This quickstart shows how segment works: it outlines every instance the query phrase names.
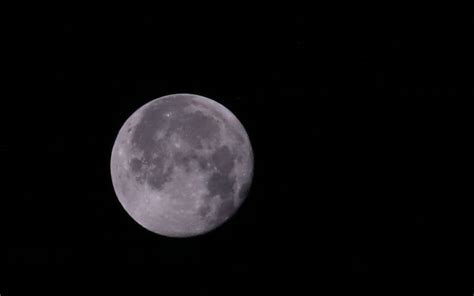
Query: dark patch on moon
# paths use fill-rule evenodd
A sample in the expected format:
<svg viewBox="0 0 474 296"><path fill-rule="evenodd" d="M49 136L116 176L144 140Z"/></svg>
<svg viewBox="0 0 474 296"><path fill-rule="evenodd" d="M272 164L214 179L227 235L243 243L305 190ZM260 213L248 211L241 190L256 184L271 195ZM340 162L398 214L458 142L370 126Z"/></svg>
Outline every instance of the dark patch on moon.
<svg viewBox="0 0 474 296"><path fill-rule="evenodd" d="M143 159L135 158L137 157L132 158L130 165L132 171L135 175L136 180L141 183L146 180L148 184L152 187L157 190L161 189L164 184L169 181L172 173L171 167L165 168L165 164L167 157L167 151L163 140L158 140L160 141L155 141L151 149L146 150L147 154L143 151L144 154ZM151 166L153 168L150 170Z"/></svg>
<svg viewBox="0 0 474 296"><path fill-rule="evenodd" d="M212 197L219 194L221 199L227 199L233 196L233 188L235 181L235 177L231 176L231 172L234 166L234 156L229 147L224 145L220 147L212 154L211 159L217 171L213 173L208 181L207 185L209 193L209 197Z"/></svg>
<svg viewBox="0 0 474 296"><path fill-rule="evenodd" d="M229 175L225 175L219 172L213 173L208 181L207 186L209 193L208 197L211 198L216 195L219 195L221 199L227 199L233 197L233 187L235 180L235 178Z"/></svg>
<svg viewBox="0 0 474 296"><path fill-rule="evenodd" d="M209 205L207 204L200 206L200 208L198 210L198 214L201 218L205 218L210 213L211 209Z"/></svg>
<svg viewBox="0 0 474 296"><path fill-rule="evenodd" d="M251 180L247 182L245 182L243 183L240 188L238 194L238 198L240 199L244 199L247 195L251 186L252 181Z"/></svg>
<svg viewBox="0 0 474 296"><path fill-rule="evenodd" d="M143 183L145 181L145 177L143 167L144 169L144 164L143 160L135 157L131 159L130 164L131 171L134 173L135 180L139 183Z"/></svg>
<svg viewBox="0 0 474 296"><path fill-rule="evenodd" d="M228 120L224 117L222 113L213 108L212 109L209 105L198 101L195 101L191 104L199 107L204 108L210 112L210 114L221 121L222 122L227 123ZM245 144L245 138L241 133L237 127L231 124L230 125L226 125L237 142L241 144Z"/></svg>
<svg viewBox="0 0 474 296"><path fill-rule="evenodd" d="M178 133L192 148L199 149L203 148L202 142L211 142L218 139L220 127L216 120L199 111L188 113L183 113L169 121L169 133Z"/></svg>
<svg viewBox="0 0 474 296"><path fill-rule="evenodd" d="M166 168L165 165L165 158L162 154L158 156L153 158L151 162L154 166L150 173L148 174L147 179L148 184L152 187L157 190L160 190L163 186L163 185L169 181L170 181L172 173L172 167L170 166Z"/></svg>
<svg viewBox="0 0 474 296"><path fill-rule="evenodd" d="M200 169L207 169L207 160L194 154L185 154L168 147L171 144L164 141L169 141L172 134L175 133L186 142L194 149L203 149L202 142L211 143L219 140L219 133L220 127L215 118L207 115L200 111L190 112L181 111L191 102L179 97L165 98L158 101L154 102L143 111L142 119L138 122L132 137L132 143L138 151L143 152L143 161L142 163L134 162L134 172L140 172L144 167L143 162L153 164L155 166L146 178L150 186L157 190L161 189L164 184L170 180L172 170L164 168L165 163L171 155L175 164L182 165L188 173L193 161L198 162ZM223 174L227 174L233 167L225 163L225 157L229 155L228 148L217 155L217 162ZM231 183L226 178L227 182L223 181L225 178L216 176L212 186L215 188ZM156 140L155 136L158 130L166 130L164 139ZM170 117L166 116L167 113L172 113Z"/></svg>
<svg viewBox="0 0 474 296"><path fill-rule="evenodd" d="M158 130L162 130L166 131L165 137L168 138L174 133L178 135L193 148L198 149L203 149L202 142L210 143L219 140L219 133L220 127L218 122L211 116L205 115L202 111L188 112L183 112L184 108L190 104L190 101L180 97L173 97L169 98L164 98L154 102L143 111L142 119L138 122L132 137L132 143L138 150L143 152L145 161L148 161L151 155L157 151L155 136ZM169 117L165 116L168 112L173 114Z"/></svg>
<svg viewBox="0 0 474 296"><path fill-rule="evenodd" d="M214 152L212 156L212 160L218 171L223 174L226 175L230 173L234 166L234 157L231 151L226 145L220 147Z"/></svg>
<svg viewBox="0 0 474 296"><path fill-rule="evenodd" d="M207 163L208 163L207 159L204 157L192 152L185 153L181 151L175 151L173 154L173 163L179 166L182 166L185 170L185 171L189 173L192 167L192 163L196 163L201 170L206 170L208 167Z"/></svg>
<svg viewBox="0 0 474 296"><path fill-rule="evenodd" d="M186 97L175 96L177 97L167 97L153 102L143 110L142 118L137 124L134 132L132 135L132 144L144 153L145 160L149 160L149 157L156 151L155 140L155 135L158 130L168 129L170 119L165 115L171 112L173 113L177 110L182 110L188 103Z"/></svg>
<svg viewBox="0 0 474 296"><path fill-rule="evenodd" d="M143 161L140 159L136 158L132 158L130 162L130 168L131 168L133 172L140 172L140 171L143 166Z"/></svg>
<svg viewBox="0 0 474 296"><path fill-rule="evenodd" d="M231 128L232 132L236 138L237 142L242 145L245 145L245 139L243 135L238 131L237 132L236 128L233 127Z"/></svg>
<svg viewBox="0 0 474 296"><path fill-rule="evenodd" d="M218 220L222 221L224 219L228 217L234 212L235 208L234 203L232 199L227 199L229 200L225 200L219 205L217 216L218 216Z"/></svg>

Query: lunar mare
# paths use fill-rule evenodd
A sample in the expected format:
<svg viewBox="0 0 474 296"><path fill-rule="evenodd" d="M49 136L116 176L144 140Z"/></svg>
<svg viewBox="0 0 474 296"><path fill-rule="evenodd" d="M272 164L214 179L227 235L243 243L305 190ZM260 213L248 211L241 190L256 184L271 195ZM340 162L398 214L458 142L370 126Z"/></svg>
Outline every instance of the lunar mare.
<svg viewBox="0 0 474 296"><path fill-rule="evenodd" d="M138 223L148 230L165 236L176 237L185 237L199 235L212 230L221 225L237 211L246 197L252 181L253 171L253 152L248 135L241 123L227 108L212 100L201 96L189 94L177 94L158 98L146 104L133 113L126 121L120 130L114 144L111 159L111 171L113 187L120 202L128 214Z"/></svg>

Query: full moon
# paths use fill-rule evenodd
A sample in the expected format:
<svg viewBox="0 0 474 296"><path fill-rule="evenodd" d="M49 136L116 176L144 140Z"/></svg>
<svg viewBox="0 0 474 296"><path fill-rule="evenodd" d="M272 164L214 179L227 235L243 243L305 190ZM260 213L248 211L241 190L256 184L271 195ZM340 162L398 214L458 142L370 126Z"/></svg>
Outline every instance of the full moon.
<svg viewBox="0 0 474 296"><path fill-rule="evenodd" d="M113 186L118 199L125 210L138 224L155 233L170 237L190 237L206 233L218 227L235 214L246 197L252 181L254 160L252 148L248 135L240 121L227 108L213 100L202 96L190 94L174 94L155 99L144 105L133 113L126 121L120 130L113 146L111 157L111 173Z"/></svg>

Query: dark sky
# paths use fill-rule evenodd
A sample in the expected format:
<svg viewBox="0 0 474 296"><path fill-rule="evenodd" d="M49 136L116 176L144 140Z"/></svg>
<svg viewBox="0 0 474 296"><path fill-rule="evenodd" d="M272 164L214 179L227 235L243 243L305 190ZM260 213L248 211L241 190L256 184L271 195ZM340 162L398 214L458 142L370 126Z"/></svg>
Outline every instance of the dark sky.
<svg viewBox="0 0 474 296"><path fill-rule="evenodd" d="M246 13L175 14L156 9L141 13L124 12L56 11L16 15L6 19L4 40L7 75L1 106L0 155L3 177L0 205L0 290L1 295L25 295L27 289L39 292L78 290L94 295L110 289L158 294L184 290L200 295L285 291L322 291L329 279L337 287L353 289L353 293L374 291L373 281L392 287L389 274L403 274L407 283L449 263L433 257L440 234L455 238L441 217L462 217L462 207L450 206L442 197L452 188L441 175L455 158L444 160L449 146L461 145L452 127L465 125L466 116L454 116L449 107L455 102L472 99L472 18L439 18L417 15L356 17L332 16L306 11L262 15ZM122 209L113 192L109 170L110 152L119 128L132 112L147 102L164 94L195 93L218 100L235 114L247 129L255 152L255 178L247 200L234 218L213 232L193 239L171 239L157 236L138 226ZM465 111L460 102L455 110Z"/></svg>

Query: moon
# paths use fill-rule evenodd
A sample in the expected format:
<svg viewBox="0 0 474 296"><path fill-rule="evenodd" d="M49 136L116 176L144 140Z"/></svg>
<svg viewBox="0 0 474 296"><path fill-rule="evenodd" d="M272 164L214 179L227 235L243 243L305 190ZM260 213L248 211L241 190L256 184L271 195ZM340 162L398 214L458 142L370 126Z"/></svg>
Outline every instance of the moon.
<svg viewBox="0 0 474 296"><path fill-rule="evenodd" d="M234 114L218 102L202 96L191 94L172 94L153 100L136 110L126 121L121 128L113 146L111 157L111 174L113 186L119 201L127 213L139 224L150 231L167 237L189 237L204 234L218 227L235 214L245 199L252 183L254 160L252 147L246 130Z"/></svg>

